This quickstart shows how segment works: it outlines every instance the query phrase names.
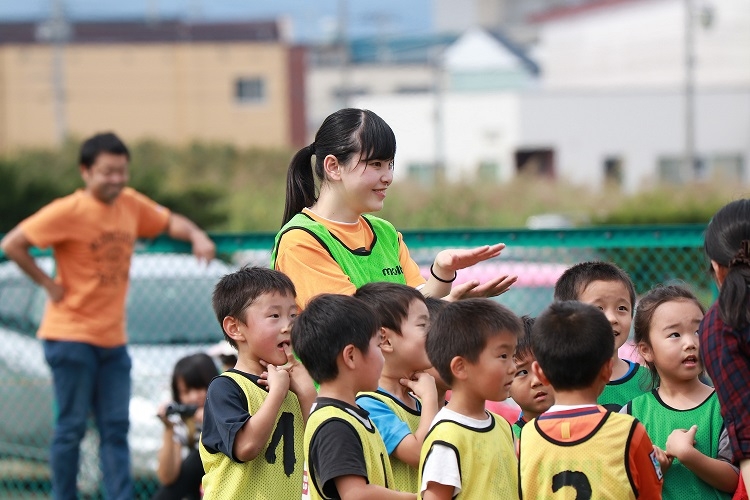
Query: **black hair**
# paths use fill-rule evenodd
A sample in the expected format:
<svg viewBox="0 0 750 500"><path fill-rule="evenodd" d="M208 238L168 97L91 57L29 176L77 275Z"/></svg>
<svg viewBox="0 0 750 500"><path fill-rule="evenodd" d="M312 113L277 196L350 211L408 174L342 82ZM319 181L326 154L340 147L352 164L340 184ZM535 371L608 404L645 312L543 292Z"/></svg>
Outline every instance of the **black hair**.
<svg viewBox="0 0 750 500"><path fill-rule="evenodd" d="M642 342L651 347L650 331L654 313L659 306L665 303L673 301L692 301L705 315L705 309L696 296L687 287L676 285L658 285L640 298L636 311L633 323L634 337L634 341L637 345ZM653 388L658 387L659 377L655 365L651 362L646 361L646 364L649 369Z"/></svg>
<svg viewBox="0 0 750 500"><path fill-rule="evenodd" d="M351 296L334 294L320 294L313 298L295 320L291 332L292 348L315 381L322 383L336 379L338 375L337 357L347 345L353 345L365 355L368 351L372 337L377 334L380 326L372 309L358 299Z"/></svg>
<svg viewBox="0 0 750 500"><path fill-rule="evenodd" d="M630 312L632 317L636 300L635 287L629 275L614 263L602 261L589 261L576 264L566 270L557 280L554 289L554 300L559 301L569 301L578 300L588 286L595 281L620 282L627 288L630 298Z"/></svg>
<svg viewBox="0 0 750 500"><path fill-rule="evenodd" d="M173 372L171 385L173 401L180 403L179 394L177 383L179 379L182 379L187 389L206 389L213 378L219 375L219 372L214 361L208 354L202 353L195 354L186 356L177 361L174 367Z"/></svg>
<svg viewBox="0 0 750 500"><path fill-rule="evenodd" d="M415 301L425 302L424 295L413 287L397 283L383 282L372 282L362 286L355 292L354 297L362 300L370 306L375 313L379 323L382 327L389 328L401 336L401 324L408 318L410 305Z"/></svg>
<svg viewBox="0 0 750 500"><path fill-rule="evenodd" d="M427 335L426 348L429 359L445 383L449 385L453 384L453 376L450 365L455 356L460 356L472 363L476 363L489 338L502 333L510 333L517 336L523 336L523 328L520 318L506 307L490 299L478 298L472 298L448 303L431 325Z"/></svg>
<svg viewBox="0 0 750 500"><path fill-rule="evenodd" d="M429 313L431 325L435 321L438 315L449 302L443 299L430 296L425 296L425 303Z"/></svg>
<svg viewBox="0 0 750 500"><path fill-rule="evenodd" d="M102 153L108 153L116 155L123 155L130 159L130 154L127 148L120 138L111 132L97 134L84 141L80 149L79 164L89 170L95 162L98 156Z"/></svg>
<svg viewBox="0 0 750 500"><path fill-rule="evenodd" d="M324 159L329 155L335 156L341 164L347 164L355 154L359 154L359 159L365 161L376 160L391 160L395 157L396 147L395 135L389 125L372 111L352 108L345 108L332 113L323 122L317 132L313 144L300 149L293 157L288 168L285 206L282 226L304 208L312 206L316 200L315 178L320 182L325 182ZM315 158L315 166L310 167L313 154Z"/></svg>
<svg viewBox="0 0 750 500"><path fill-rule="evenodd" d="M531 331L535 322L535 318L528 315L522 315L521 319L524 329L524 334L518 338L517 345L514 354L514 359L521 360L533 355L531 344Z"/></svg>
<svg viewBox="0 0 750 500"><path fill-rule="evenodd" d="M245 318L244 312L250 305L262 295L274 293L296 297L296 290L290 278L282 272L264 267L252 266L245 266L234 272L223 276L215 286L212 298L212 305L218 321L223 330L223 321L225 317L233 317L244 324ZM237 348L236 342L224 332L224 337L230 345Z"/></svg>
<svg viewBox="0 0 750 500"><path fill-rule="evenodd" d="M722 320L733 329L745 328L750 322L750 254L750 205L750 199L740 199L729 203L718 210L709 223L705 231L704 250L709 259L726 268L727 272L719 291L718 304L719 313Z"/></svg>
<svg viewBox="0 0 750 500"><path fill-rule="evenodd" d="M576 301L552 302L536 319L532 330L531 339L532 351L544 374L556 391L580 390L590 387L595 381L603 366L611 360L614 352L614 338L611 325L602 311L597 307Z"/></svg>

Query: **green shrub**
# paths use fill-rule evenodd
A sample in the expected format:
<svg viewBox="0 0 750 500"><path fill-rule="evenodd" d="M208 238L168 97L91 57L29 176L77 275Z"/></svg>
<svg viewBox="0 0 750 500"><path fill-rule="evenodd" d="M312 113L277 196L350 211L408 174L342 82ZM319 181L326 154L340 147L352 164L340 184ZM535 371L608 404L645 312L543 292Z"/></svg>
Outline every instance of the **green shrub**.
<svg viewBox="0 0 750 500"><path fill-rule="evenodd" d="M657 186L630 196L610 187L594 190L562 181L530 176L520 176L502 184L482 180L452 183L439 179L428 186L408 179L400 179L389 188L384 209L379 215L391 221L400 229L461 228L524 228L528 216L551 212L565 214L580 225L705 223L720 206L743 195L734 185L719 182L680 186ZM166 206L189 217L208 230L237 232L277 230L280 226L284 203L287 166L294 152L290 150L243 149L224 143L195 142L179 147L146 139L129 145L131 152L131 185ZM3 215L0 225L0 232L6 232L21 220L55 198L69 193L82 185L77 164L79 141L71 139L60 148L27 150L0 159L0 211Z"/></svg>

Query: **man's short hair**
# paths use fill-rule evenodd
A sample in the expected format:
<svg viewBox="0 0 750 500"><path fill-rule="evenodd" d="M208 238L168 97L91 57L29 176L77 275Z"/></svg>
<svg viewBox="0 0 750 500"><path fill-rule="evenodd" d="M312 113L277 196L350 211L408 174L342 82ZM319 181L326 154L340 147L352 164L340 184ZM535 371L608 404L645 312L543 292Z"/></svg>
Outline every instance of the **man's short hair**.
<svg viewBox="0 0 750 500"><path fill-rule="evenodd" d="M588 261L574 265L566 270L558 279L554 288L554 301L567 301L578 300L586 288L594 281L621 282L629 292L631 308L631 318L634 313L636 298L635 287L629 275L614 263L602 261Z"/></svg>
<svg viewBox="0 0 750 500"><path fill-rule="evenodd" d="M322 294L313 298L295 320L291 332L292 348L313 379L319 383L331 381L337 378L338 374L337 358L346 346L351 344L364 354L368 352L372 337L377 334L380 326L375 314L367 304L351 296L334 294Z"/></svg>
<svg viewBox="0 0 750 500"><path fill-rule="evenodd" d="M130 154L128 149L118 136L111 132L97 134L84 141L80 149L79 164L89 170L95 162L98 156L102 153L108 153L116 155L123 155L130 159Z"/></svg>
<svg viewBox="0 0 750 500"><path fill-rule="evenodd" d="M603 366L614 356L614 338L611 325L602 311L597 307L576 301L553 302L536 319L532 330L531 339L532 349L536 359L549 382L555 390L578 390L590 387L595 381Z"/></svg>
<svg viewBox="0 0 750 500"><path fill-rule="evenodd" d="M264 267L252 266L245 266L234 272L223 276L215 286L212 297L212 305L218 321L223 330L223 321L225 317L232 317L245 324L245 310L262 295L275 293L296 297L296 290L290 278L282 272ZM228 343L236 348L236 342L228 336L225 331L224 336Z"/></svg>
<svg viewBox="0 0 750 500"><path fill-rule="evenodd" d="M445 306L430 327L426 341L426 348L429 359L445 383L452 384L453 376L450 365L453 358L459 355L471 363L476 363L489 338L505 332L518 336L523 335L523 328L520 318L506 307L490 299L472 298L449 303Z"/></svg>
<svg viewBox="0 0 750 500"><path fill-rule="evenodd" d="M415 301L424 302L424 295L413 287L397 283L383 282L372 282L362 286L355 292L354 297L362 300L370 306L375 313L379 323L382 327L389 328L401 336L401 324L408 318L410 305Z"/></svg>

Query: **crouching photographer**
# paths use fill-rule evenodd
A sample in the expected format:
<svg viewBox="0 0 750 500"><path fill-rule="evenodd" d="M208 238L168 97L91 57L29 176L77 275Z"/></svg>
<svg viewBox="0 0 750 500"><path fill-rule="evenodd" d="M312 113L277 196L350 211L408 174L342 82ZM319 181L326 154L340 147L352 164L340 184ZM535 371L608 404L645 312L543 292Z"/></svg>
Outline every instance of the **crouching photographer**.
<svg viewBox="0 0 750 500"><path fill-rule="evenodd" d="M162 485L154 496L153 500L196 500L200 498L200 490L201 480L204 473L197 447L203 418L203 408L205 403L207 387L213 378L219 374L214 360L206 354L200 353L181 358L175 365L172 378L172 393L173 401L161 406L157 415L164 424L163 442L158 457L157 477Z"/></svg>

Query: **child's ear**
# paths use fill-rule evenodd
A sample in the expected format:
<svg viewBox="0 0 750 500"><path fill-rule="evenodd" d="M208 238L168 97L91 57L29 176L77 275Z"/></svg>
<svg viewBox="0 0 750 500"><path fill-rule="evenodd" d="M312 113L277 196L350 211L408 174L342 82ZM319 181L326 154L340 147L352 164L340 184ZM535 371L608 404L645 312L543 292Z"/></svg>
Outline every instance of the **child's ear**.
<svg viewBox="0 0 750 500"><path fill-rule="evenodd" d="M601 368L599 377L603 381L605 386L609 382L613 371L613 365L614 361L611 357Z"/></svg>
<svg viewBox="0 0 750 500"><path fill-rule="evenodd" d="M397 335L394 331L388 328L382 327L381 326L379 334L381 350L384 353L393 353L393 343L392 341L393 337Z"/></svg>
<svg viewBox="0 0 750 500"><path fill-rule="evenodd" d="M535 359L531 365L531 369L533 373L540 382L544 385L551 386L551 384L545 375L541 367Z"/></svg>
<svg viewBox="0 0 750 500"><path fill-rule="evenodd" d="M456 356L451 360L450 365L451 372L454 379L463 380L467 379L467 362L464 358L460 356Z"/></svg>
<svg viewBox="0 0 750 500"><path fill-rule="evenodd" d="M639 352L645 361L652 363L654 359L653 352L652 348L647 343L643 342L639 342L637 346Z"/></svg>
<svg viewBox="0 0 750 500"><path fill-rule="evenodd" d="M240 321L236 318L232 316L226 316L222 322L222 326L225 333L236 342L245 342L244 335L243 335L240 329Z"/></svg>
<svg viewBox="0 0 750 500"><path fill-rule="evenodd" d="M343 365L350 369L354 370L356 366L356 356L357 348L353 344L349 344L344 347L341 354Z"/></svg>

